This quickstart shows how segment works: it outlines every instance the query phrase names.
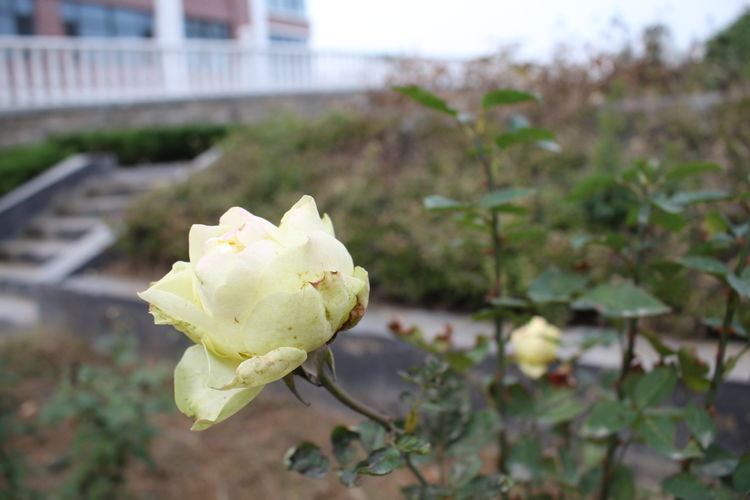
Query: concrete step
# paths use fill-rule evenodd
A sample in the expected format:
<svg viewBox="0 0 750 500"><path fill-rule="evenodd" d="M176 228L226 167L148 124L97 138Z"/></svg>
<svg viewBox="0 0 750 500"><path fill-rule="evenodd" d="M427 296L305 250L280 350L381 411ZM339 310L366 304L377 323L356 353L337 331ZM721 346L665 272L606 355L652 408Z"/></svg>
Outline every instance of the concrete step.
<svg viewBox="0 0 750 500"><path fill-rule="evenodd" d="M69 243L63 240L47 239L42 239L21 238L10 240L0 243L0 259L8 261L35 263L43 263L52 259L65 250Z"/></svg>
<svg viewBox="0 0 750 500"><path fill-rule="evenodd" d="M115 233L107 224L100 222L82 237L70 243L66 250L44 264L39 271L37 282L49 284L57 283L79 270L102 254L115 240Z"/></svg>
<svg viewBox="0 0 750 500"><path fill-rule="evenodd" d="M121 213L130 206L133 201L133 196L130 194L115 195L77 198L71 198L59 204L57 211L58 215L91 216L95 216L102 217L113 216Z"/></svg>
<svg viewBox="0 0 750 500"><path fill-rule="evenodd" d="M139 175L121 176L119 172L106 177L94 179L82 190L84 196L94 197L118 195L133 195L153 189L169 185L171 181L158 176L148 175Z"/></svg>
<svg viewBox="0 0 750 500"><path fill-rule="evenodd" d="M26 232L30 236L40 238L73 239L80 237L93 228L99 221L97 217L81 216L60 216L49 215L42 216L32 221L29 225Z"/></svg>
<svg viewBox="0 0 750 500"><path fill-rule="evenodd" d="M0 293L0 335L13 330L32 328L38 324L39 316L38 305L34 300L9 293Z"/></svg>
<svg viewBox="0 0 750 500"><path fill-rule="evenodd" d="M24 293L32 286L40 282L41 276L41 268L38 264L36 265L28 263L17 263L0 262L0 292Z"/></svg>

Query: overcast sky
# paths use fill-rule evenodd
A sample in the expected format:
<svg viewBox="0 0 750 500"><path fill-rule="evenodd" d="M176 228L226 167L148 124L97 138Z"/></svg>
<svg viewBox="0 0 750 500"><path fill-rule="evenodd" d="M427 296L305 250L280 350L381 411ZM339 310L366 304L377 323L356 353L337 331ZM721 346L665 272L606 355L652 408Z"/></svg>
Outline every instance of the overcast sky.
<svg viewBox="0 0 750 500"><path fill-rule="evenodd" d="M419 55L468 57L490 53L502 46L517 45L520 55L537 59L548 58L556 44L563 42L575 48L581 48L587 44L602 47L620 46L626 37L634 38L645 26L658 22L670 26L676 48L681 49L688 47L692 41L705 39L709 34L726 25L746 8L750 7L750 0L350 0L307 0L313 30L311 43L315 48L396 53ZM613 28L612 21L616 17L628 28L628 34Z"/></svg>

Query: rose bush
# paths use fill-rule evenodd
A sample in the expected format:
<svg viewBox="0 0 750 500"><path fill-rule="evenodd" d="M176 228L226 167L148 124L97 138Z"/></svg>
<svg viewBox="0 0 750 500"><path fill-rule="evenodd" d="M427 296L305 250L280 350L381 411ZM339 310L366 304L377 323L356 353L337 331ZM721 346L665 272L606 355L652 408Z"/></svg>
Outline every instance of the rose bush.
<svg viewBox="0 0 750 500"><path fill-rule="evenodd" d="M230 208L221 218L217 226L193 225L189 234L189 262L176 262L169 273L138 296L150 304L150 310L157 324L171 324L197 344L188 348L175 369L175 401L181 412L195 419L193 430L202 430L231 416L258 395L266 384L284 377L302 364L309 353L328 343L337 332L353 327L363 315L368 302L369 284L367 271L355 266L347 249L336 239L331 221L325 214L321 219L312 196L304 196L282 217L279 227L238 207Z"/></svg>
<svg viewBox="0 0 750 500"><path fill-rule="evenodd" d="M514 357L521 371L528 376L535 379L541 377L547 370L547 365L556 360L561 334L560 330L540 316L535 316L529 322L515 330L511 334L511 341L514 351Z"/></svg>

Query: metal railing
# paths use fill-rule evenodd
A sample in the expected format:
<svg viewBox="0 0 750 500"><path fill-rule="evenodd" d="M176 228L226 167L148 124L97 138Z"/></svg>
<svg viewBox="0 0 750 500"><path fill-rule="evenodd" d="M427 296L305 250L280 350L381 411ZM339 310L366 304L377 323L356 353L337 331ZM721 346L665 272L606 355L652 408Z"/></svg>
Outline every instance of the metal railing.
<svg viewBox="0 0 750 500"><path fill-rule="evenodd" d="M177 98L307 92L356 91L383 88L396 60L385 56L326 52L315 52L300 46L274 46L257 51L234 41L186 41L180 46L165 46L154 40L120 39L87 39L60 37L0 37L0 110L32 109L104 103L120 103Z"/></svg>

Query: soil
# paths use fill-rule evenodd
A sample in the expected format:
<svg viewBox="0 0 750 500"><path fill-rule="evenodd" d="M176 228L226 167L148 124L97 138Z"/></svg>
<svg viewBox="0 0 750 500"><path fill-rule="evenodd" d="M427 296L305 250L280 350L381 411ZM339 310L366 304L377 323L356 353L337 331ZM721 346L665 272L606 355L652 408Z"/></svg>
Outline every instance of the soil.
<svg viewBox="0 0 750 500"><path fill-rule="evenodd" d="M229 500L236 499L369 500L398 498L400 488L414 481L402 470L383 478L362 478L359 488L348 489L340 484L333 471L323 479L311 479L285 470L282 463L286 449L305 441L315 442L331 457L328 436L334 425L355 423L350 416L319 404L306 408L292 396L279 391L268 390L235 416L205 431L195 432L189 430L192 421L176 412L159 415L153 420L161 430L152 443L151 454L157 467L153 470L140 461L131 461L127 468L123 498ZM18 420L34 428L34 432L14 437L3 445L24 455L27 466L26 486L54 497L69 470L55 467L66 454L74 429L73 421L53 427L41 427L36 424L39 413L54 392L60 380L74 365L84 362L101 362L101 357L82 341L48 332L37 332L24 338L0 343L0 354L7 365L1 370L17 375L16 383L9 389L18 402L16 413Z"/></svg>

